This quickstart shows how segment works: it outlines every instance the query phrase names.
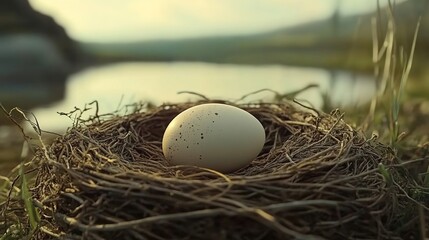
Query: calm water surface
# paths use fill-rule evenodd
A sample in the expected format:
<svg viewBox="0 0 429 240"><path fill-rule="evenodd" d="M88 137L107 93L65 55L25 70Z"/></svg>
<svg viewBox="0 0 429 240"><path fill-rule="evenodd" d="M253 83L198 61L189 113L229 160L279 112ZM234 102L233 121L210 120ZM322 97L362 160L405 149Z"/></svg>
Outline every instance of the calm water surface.
<svg viewBox="0 0 429 240"><path fill-rule="evenodd" d="M98 100L101 113L108 113L116 110L121 106L138 101L150 101L158 105L163 103L184 101L198 99L198 97L188 94L177 94L181 91L191 91L199 93L211 98L219 98L233 101L239 99L244 95L267 87L280 93L288 93L302 88L310 84L319 84L320 88L314 88L299 94L297 98L307 102L317 108L322 105L321 92L328 92L334 103L339 106L364 103L372 97L375 91L375 82L371 77L354 75L346 72L332 72L320 69L279 66L259 66L225 65L202 63L122 63L88 69L71 76L67 83L66 98L61 102L42 108L35 109L34 112L42 128L46 130L59 131L71 126L72 121L66 117L57 115L57 112L67 112L77 107L81 107L94 100ZM269 101L273 99L274 93L263 92L249 97L240 102L260 101L259 100Z"/></svg>

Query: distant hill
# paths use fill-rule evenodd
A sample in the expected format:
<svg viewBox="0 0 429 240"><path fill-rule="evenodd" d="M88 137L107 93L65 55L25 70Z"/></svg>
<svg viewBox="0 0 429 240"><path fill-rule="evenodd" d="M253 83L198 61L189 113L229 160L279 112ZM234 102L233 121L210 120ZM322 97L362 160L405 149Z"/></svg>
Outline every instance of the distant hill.
<svg viewBox="0 0 429 240"><path fill-rule="evenodd" d="M321 21L311 22L293 27L264 33L248 35L223 37L208 37L177 40L159 40L113 44L81 43L82 49L99 61L113 61L130 60L153 61L198 61L220 63L259 64L282 64L334 68L341 68L354 69L362 71L369 71L372 67L372 45L371 22L374 14L368 14L352 16L340 16L334 14L332 17ZM423 15L421 29L429 29L429 20L427 12L429 7L429 1L423 0L410 0L394 6L394 13L397 23L398 41L407 49L411 46L412 38L419 14ZM420 31L418 48L429 49L429 33L425 31ZM379 40L383 39L383 34L387 19L386 12L382 11L380 15L379 30Z"/></svg>

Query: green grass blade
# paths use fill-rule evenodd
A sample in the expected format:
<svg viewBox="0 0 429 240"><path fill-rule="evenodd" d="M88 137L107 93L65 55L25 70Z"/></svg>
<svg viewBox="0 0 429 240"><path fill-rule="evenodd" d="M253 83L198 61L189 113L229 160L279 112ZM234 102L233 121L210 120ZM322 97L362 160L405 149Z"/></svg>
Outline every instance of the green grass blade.
<svg viewBox="0 0 429 240"><path fill-rule="evenodd" d="M27 179L23 171L23 167L21 165L20 173L22 181L21 186L21 196L23 201L28 215L31 228L31 230L35 230L37 227L40 220L39 214L38 213L34 205L33 206L32 198L28 185Z"/></svg>
<svg viewBox="0 0 429 240"><path fill-rule="evenodd" d="M379 171L383 177L387 185L390 186L393 184L393 181L390 174L388 170L385 166L384 164L380 163L378 167L379 167Z"/></svg>
<svg viewBox="0 0 429 240"><path fill-rule="evenodd" d="M32 196L28 186L28 182L26 176L24 172L24 164L22 161L20 168L19 173L22 180L21 187L21 198L24 202L25 208L27 212L29 219L31 230L34 231L38 226L40 219L39 213L33 204L32 200ZM28 152L28 143L24 141L23 147L21 155L22 159L23 159L27 156Z"/></svg>

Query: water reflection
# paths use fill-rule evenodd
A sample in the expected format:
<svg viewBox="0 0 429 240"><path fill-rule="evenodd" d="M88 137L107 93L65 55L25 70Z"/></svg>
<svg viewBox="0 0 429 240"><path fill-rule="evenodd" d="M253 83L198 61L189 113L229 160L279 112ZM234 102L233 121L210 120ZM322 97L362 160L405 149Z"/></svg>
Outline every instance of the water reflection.
<svg viewBox="0 0 429 240"><path fill-rule="evenodd" d="M16 34L10 35L0 36L0 101L7 109L17 106L25 109L29 109L55 101L58 101L64 98L65 82L71 67L69 62L65 59L49 37L39 34ZM0 116L0 125L3 119Z"/></svg>
<svg viewBox="0 0 429 240"><path fill-rule="evenodd" d="M157 105L167 102L177 102L197 99L197 96L186 94L176 94L180 91L193 91L204 95L210 98L219 98L229 100L236 100L251 92L266 88L282 93L291 92L302 88L310 84L318 84L320 89L314 88L297 95L298 99L306 100L317 108L321 106L322 102L321 92L326 92L330 95L334 104L339 105L359 104L369 100L374 93L375 83L370 77L355 75L344 72L337 72L333 73L322 69L316 69L270 65L264 66L224 65L200 63L122 63L102 67L92 68L73 75L69 78L64 101L44 108L39 108L34 111L43 129L57 131L71 125L72 121L64 116L59 116L56 111L65 112L72 110L75 106L80 107L94 100L99 101L100 113L107 113L117 110L119 105L129 104L138 101L150 101ZM248 97L244 101L269 101L273 99L273 93L263 92Z"/></svg>
<svg viewBox="0 0 429 240"><path fill-rule="evenodd" d="M359 105L365 103L373 97L376 92L376 82L373 77L365 76L357 74L352 72L340 71L329 71L330 76L329 81L328 88L328 92L330 92L330 98L335 106L349 106L355 104Z"/></svg>

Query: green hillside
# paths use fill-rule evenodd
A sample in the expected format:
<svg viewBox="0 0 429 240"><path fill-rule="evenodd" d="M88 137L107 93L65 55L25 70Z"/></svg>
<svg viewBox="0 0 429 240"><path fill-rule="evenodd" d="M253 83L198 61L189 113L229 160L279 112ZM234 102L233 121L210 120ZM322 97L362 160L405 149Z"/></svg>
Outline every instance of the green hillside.
<svg viewBox="0 0 429 240"><path fill-rule="evenodd" d="M129 60L152 61L199 61L219 63L258 64L280 64L334 68L350 69L369 72L372 68L372 46L371 19L376 15L372 14L361 15L344 17L336 15L322 21L312 22L294 27L259 34L223 37L210 37L176 40L160 40L115 44L82 43L82 48L98 61L118 61ZM419 14L424 15L421 28L426 30L429 25L429 19L426 13L428 8L427 0L410 0L394 7L394 13L397 20L397 31L399 43L407 49L410 45ZM387 19L385 11L381 11L378 34L381 42ZM421 31L418 48L423 49L429 49L428 41L429 33Z"/></svg>

